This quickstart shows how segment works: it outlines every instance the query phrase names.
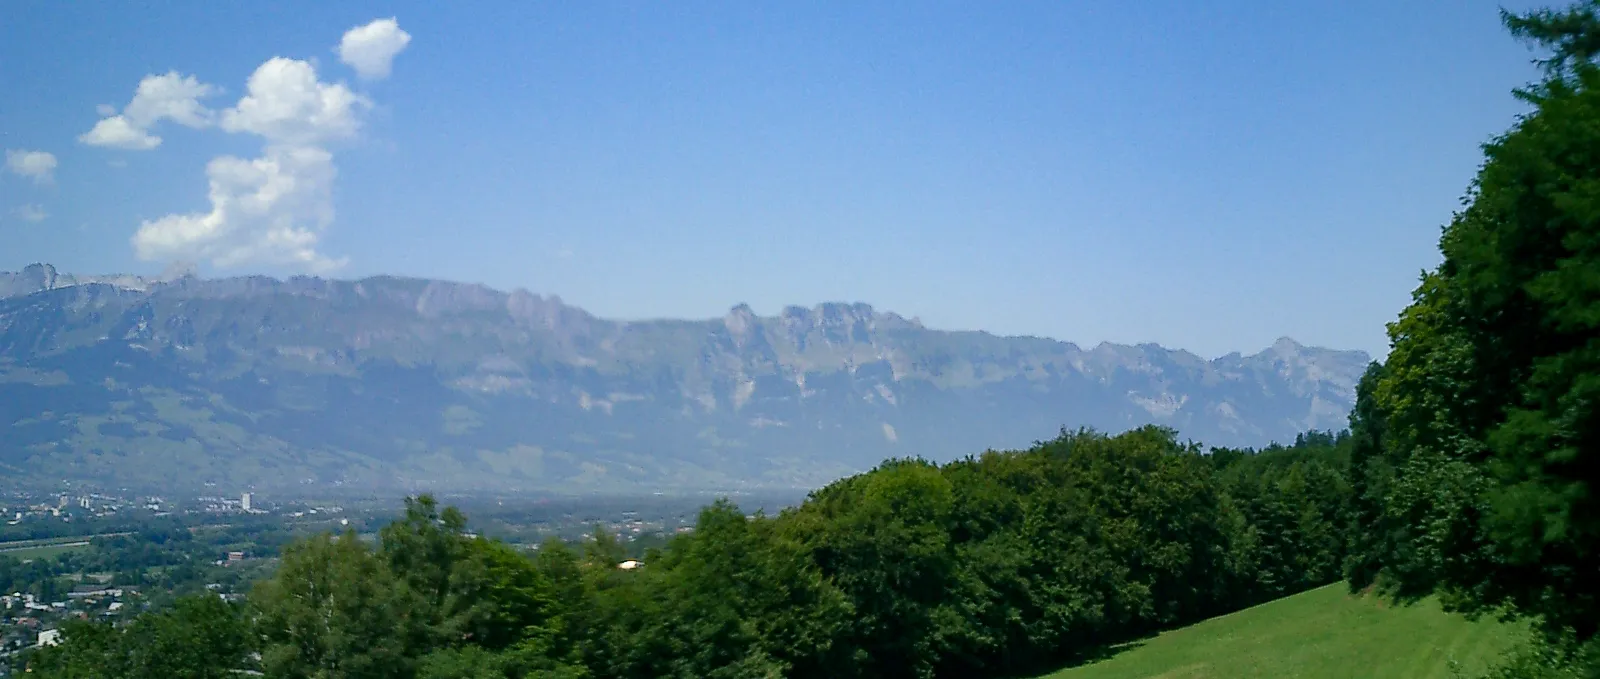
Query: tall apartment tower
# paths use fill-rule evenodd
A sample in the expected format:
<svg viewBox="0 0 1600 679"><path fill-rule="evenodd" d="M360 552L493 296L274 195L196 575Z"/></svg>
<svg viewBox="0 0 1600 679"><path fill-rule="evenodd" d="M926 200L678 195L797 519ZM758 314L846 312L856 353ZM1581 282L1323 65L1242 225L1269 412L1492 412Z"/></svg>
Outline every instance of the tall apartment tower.
<svg viewBox="0 0 1600 679"><path fill-rule="evenodd" d="M241 499L241 506L242 510L247 512L252 510L252 494L248 492L242 494Z"/></svg>

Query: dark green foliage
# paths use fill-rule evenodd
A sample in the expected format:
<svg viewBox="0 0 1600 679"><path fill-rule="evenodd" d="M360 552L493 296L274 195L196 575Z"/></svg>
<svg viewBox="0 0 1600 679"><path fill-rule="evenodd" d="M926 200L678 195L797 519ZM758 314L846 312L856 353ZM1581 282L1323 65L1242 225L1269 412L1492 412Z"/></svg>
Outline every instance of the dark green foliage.
<svg viewBox="0 0 1600 679"><path fill-rule="evenodd" d="M745 515L727 500L704 507L694 529L647 553L639 569L618 568L626 553L616 538L599 529L577 549L553 540L531 554L464 533L465 517L425 496L408 501L404 515L380 531L375 546L352 534L324 535L289 545L277 573L250 596L256 649L266 676L288 678L657 677L742 679L760 677L958 677L1037 670L1066 659L1094 655L1107 645L1332 581L1344 553L1350 486L1343 476L1350 438L1308 433L1291 446L1203 454L1165 429L1147 428L1112 437L1080 430L1017 452L992 452L940 466L919 460L895 460L817 491L802 505L774 517ZM125 627L74 627L62 648L42 654L35 668L45 676L114 676L72 673L123 652L122 642L154 635L169 614L146 614ZM217 665L205 656L172 652L168 661L198 668ZM206 646L238 661L242 652L219 641Z"/></svg>
<svg viewBox="0 0 1600 679"><path fill-rule="evenodd" d="M431 496L408 500L404 517L382 529L378 548L373 551L352 533L339 537L321 536L286 549L279 573L259 586L250 599L260 613L263 664L270 677L326 677L489 676L524 676L532 672L567 671L558 643L571 641L563 614L581 615L582 598L562 598L560 568L542 569L538 563L500 543L462 535L465 519L452 507L439 512Z"/></svg>
<svg viewBox="0 0 1600 679"><path fill-rule="evenodd" d="M35 675L64 679L144 679L150 677L169 677L173 679L219 679L236 676L236 670L250 668L249 653L252 647L248 624L238 607L225 603L215 596L204 595L181 599L169 610L140 616L126 626L114 627L108 624L75 621L62 629L66 644L42 649L32 657L29 666Z"/></svg>
<svg viewBox="0 0 1600 679"><path fill-rule="evenodd" d="M1554 628L1572 626L1584 639L1595 633L1600 596L1600 508L1594 497L1595 454L1600 446L1600 74L1591 63L1600 35L1592 1L1567 10L1506 16L1512 32L1552 51L1550 78L1520 93L1535 109L1507 133L1485 147L1485 161L1463 210L1445 230L1440 245L1445 261L1422 281L1413 303L1390 328L1394 351L1383 370L1370 372L1351 424L1357 436L1359 550L1349 569L1358 584L1374 577L1380 565L1389 587L1405 595L1443 588L1459 606L1476 609L1510 608L1544 618Z"/></svg>
<svg viewBox="0 0 1600 679"><path fill-rule="evenodd" d="M1519 15L1502 9L1502 19L1512 34L1536 47L1551 50L1550 56L1537 60L1549 76L1556 78L1566 77L1584 65L1591 64L1600 51L1600 19L1597 15L1600 3L1593 0L1584 0L1563 10L1543 9Z"/></svg>
<svg viewBox="0 0 1600 679"><path fill-rule="evenodd" d="M1580 644L1571 633L1562 633L1547 638L1537 639L1514 649L1486 674L1484 679L1592 679L1600 676L1600 642L1592 641Z"/></svg>
<svg viewBox="0 0 1600 679"><path fill-rule="evenodd" d="M1319 432L1301 439L1294 448L1273 447L1239 460L1221 474L1230 512L1238 515L1229 525L1235 526L1232 572L1247 580L1239 586L1254 595L1250 603L1274 599L1340 578L1347 554L1348 530L1353 510L1353 487L1346 473L1354 439Z"/></svg>
<svg viewBox="0 0 1600 679"><path fill-rule="evenodd" d="M275 677L325 677L329 679L358 679L403 676L412 669L409 643L417 634L417 596L352 532L338 537L323 535L287 548L276 576L258 585L250 598L260 612L258 623L262 639L262 660L265 671Z"/></svg>
<svg viewBox="0 0 1600 679"><path fill-rule="evenodd" d="M1350 455L1348 477L1351 487L1350 523L1347 534L1348 550L1344 567L1345 577L1352 590L1359 590L1374 584L1383 565L1392 560L1394 531L1385 518L1387 500L1396 471L1394 462L1385 446L1386 426L1383 413L1379 410L1375 390L1384 376L1384 366L1373 362L1357 386L1357 400L1350 417Z"/></svg>
<svg viewBox="0 0 1600 679"><path fill-rule="evenodd" d="M1136 636L1336 580L1343 555L1349 487L1343 476L1349 439L1319 434L1268 451L1230 450L1209 458L1167 430L1148 428L1113 437L1080 430L1020 452L993 452L940 467L918 460L895 460L819 490L803 505L772 519L744 517L723 502L705 510L693 534L677 538L641 570L592 575L603 633L594 636L588 666L598 676L796 676L889 677L968 676L1029 671ZM1279 556L1267 567L1247 556L1268 538Z"/></svg>
<svg viewBox="0 0 1600 679"><path fill-rule="evenodd" d="M1403 598L1437 592L1458 609L1529 617L1540 622L1549 639L1509 661L1499 676L1577 676L1595 672L1592 652L1600 627L1600 505L1596 497L1600 447L1600 71L1593 62L1600 49L1600 2L1585 0L1566 9L1502 15L1511 33L1548 53L1545 79L1516 93L1533 107L1512 129L1484 147L1485 161L1460 211L1441 234L1442 265L1424 276L1411 304L1389 328L1392 350L1386 365L1368 370L1352 418L1355 519L1346 571L1354 588L1375 584Z"/></svg>

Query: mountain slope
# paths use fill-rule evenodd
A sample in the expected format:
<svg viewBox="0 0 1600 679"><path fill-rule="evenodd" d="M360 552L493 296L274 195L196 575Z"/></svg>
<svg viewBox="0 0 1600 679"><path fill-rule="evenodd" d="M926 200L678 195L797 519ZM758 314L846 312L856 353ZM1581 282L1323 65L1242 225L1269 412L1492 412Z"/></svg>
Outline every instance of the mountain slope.
<svg viewBox="0 0 1600 679"><path fill-rule="evenodd" d="M13 474L90 479L127 484L215 481L220 483L532 488L705 487L817 484L901 454L943 458L1047 438L1062 426L1119 430L1147 423L1165 424L1206 443L1241 445L1288 439L1309 428L1342 428L1366 354L1308 348L1285 339L1260 354L1209 359L1152 345L1080 347L1048 339L936 330L863 304L824 304L761 318L741 304L719 319L624 322L597 318L556 298L450 282L390 277L345 281L312 278L70 277L42 265L0 278L0 469Z"/></svg>

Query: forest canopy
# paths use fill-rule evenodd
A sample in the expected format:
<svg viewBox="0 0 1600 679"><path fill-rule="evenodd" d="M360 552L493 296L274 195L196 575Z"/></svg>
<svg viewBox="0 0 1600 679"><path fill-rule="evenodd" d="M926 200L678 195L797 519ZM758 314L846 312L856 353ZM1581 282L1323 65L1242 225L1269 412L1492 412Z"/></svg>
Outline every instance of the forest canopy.
<svg viewBox="0 0 1600 679"><path fill-rule="evenodd" d="M616 537L600 531L577 547L550 540L529 556L497 541L468 536L464 515L425 496L408 501L405 515L382 530L374 546L353 534L320 536L287 547L277 572L253 591L246 606L226 606L207 596L120 628L85 623L66 629L67 644L39 652L30 666L41 676L223 676L214 672L258 667L271 677L896 677L979 676L1043 669L1135 637L1338 580L1351 492L1343 474L1351 440L1322 432L1264 451L1220 449L1208 456L1167 429L1147 428L1115 436L1073 431L1024 451L991 452L941 466L914 459L895 460L817 491L802 505L775 516L747 516L726 500L704 508L694 529L647 555L642 568L619 569L624 557ZM184 674L159 650L179 643L170 636L190 639L214 663Z"/></svg>

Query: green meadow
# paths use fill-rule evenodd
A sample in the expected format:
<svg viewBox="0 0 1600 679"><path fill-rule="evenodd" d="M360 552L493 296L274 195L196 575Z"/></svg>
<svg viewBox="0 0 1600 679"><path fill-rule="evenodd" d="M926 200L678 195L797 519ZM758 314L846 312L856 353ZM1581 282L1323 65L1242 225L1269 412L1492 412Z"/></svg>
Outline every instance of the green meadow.
<svg viewBox="0 0 1600 679"><path fill-rule="evenodd" d="M1489 619L1470 621L1463 616L1444 612L1435 600L1399 606L1374 596L1351 595L1341 582L1178 629L1124 647L1107 659L1049 674L1047 679L1237 679L1258 678L1349 679L1451 679L1453 664L1459 664L1463 677L1475 677L1524 633L1523 628Z"/></svg>

